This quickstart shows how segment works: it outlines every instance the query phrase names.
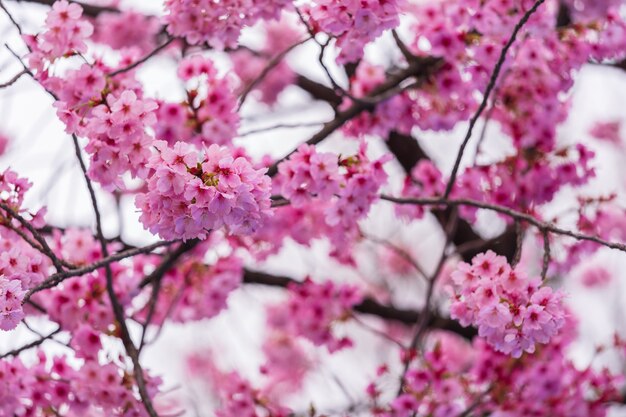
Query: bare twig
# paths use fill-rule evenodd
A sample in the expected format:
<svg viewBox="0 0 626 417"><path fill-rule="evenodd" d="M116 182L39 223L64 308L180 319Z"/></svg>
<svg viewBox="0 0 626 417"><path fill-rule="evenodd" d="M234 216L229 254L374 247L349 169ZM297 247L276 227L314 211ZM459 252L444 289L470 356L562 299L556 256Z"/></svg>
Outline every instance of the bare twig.
<svg viewBox="0 0 626 417"><path fill-rule="evenodd" d="M611 242L595 236L591 236L561 228L551 223L541 221L529 214L525 213L499 205L467 199L420 198L399 198L383 195L382 194L381 199L399 204L410 204L430 206L447 206L451 207L458 206L468 206L485 209L497 212L518 220L526 222L534 226L540 230L545 230L551 233L571 237L578 240L590 241L609 248L626 252L626 244L615 242Z"/></svg>
<svg viewBox="0 0 626 417"><path fill-rule="evenodd" d="M158 299L160 293L162 280L166 272L170 270L174 266L181 256L193 249L201 241L194 239L185 242L168 255L152 273L144 278L140 285L142 287L150 283L153 284L151 295L148 305L148 311L145 322L142 327L142 333L138 349L138 352L141 352L145 344L145 340L147 329L151 322L155 312Z"/></svg>
<svg viewBox="0 0 626 417"><path fill-rule="evenodd" d="M140 65L144 63L164 49L172 43L176 39L173 37L169 37L166 42L158 46L153 50L140 59L129 65L125 67L116 70L108 74L109 77L113 77L122 73L124 73L134 69Z"/></svg>
<svg viewBox="0 0 626 417"><path fill-rule="evenodd" d="M266 65L257 77L248 84L241 93L238 106L238 111L242 107L246 99L250 93L258 84L262 82L272 69L274 69L284 58L287 54L297 47L303 44L312 39L311 37L307 37L291 45L273 57Z"/></svg>
<svg viewBox="0 0 626 417"><path fill-rule="evenodd" d="M39 243L39 248L33 245L32 241L30 239L26 239L26 235L19 234L32 246L48 257L59 272L64 270L64 267L73 268L74 266L64 261L57 257L49 246L46 240L37 230L33 225L21 216L12 208L4 202L0 202L0 208L5 211L7 217L16 219L33 237ZM12 230L16 230L13 227Z"/></svg>
<svg viewBox="0 0 626 417"><path fill-rule="evenodd" d="M56 334L60 333L61 329L57 328L56 330L45 336L39 338L32 342L10 351L0 355L0 359L5 359L5 358L19 355L22 352L38 346L45 342L45 341L50 339Z"/></svg>
<svg viewBox="0 0 626 417"><path fill-rule="evenodd" d="M149 253L158 248L171 245L178 241L162 241L142 247L129 249L104 258L88 265L67 271L57 273L51 276L39 285L31 289L26 295L24 299L27 302L31 296L36 293L46 289L52 288L69 278L83 275L124 259L136 256L136 255Z"/></svg>
<svg viewBox="0 0 626 417"><path fill-rule="evenodd" d="M415 59L415 55L413 55L409 49L399 36L396 29L392 29L391 33L396 44L399 49L406 60L409 62L414 59Z"/></svg>
<svg viewBox="0 0 626 417"><path fill-rule="evenodd" d="M5 6L2 1L3 0L0 0L0 7L5 13L8 17L12 23L13 25L17 30L20 35L24 35L21 27L17 22L12 15Z"/></svg>
<svg viewBox="0 0 626 417"><path fill-rule="evenodd" d="M0 89L10 86L19 80L23 75L28 74L28 72L24 69L18 73L8 81L4 83L0 83ZM1 2L0 4L1 6Z"/></svg>
<svg viewBox="0 0 626 417"><path fill-rule="evenodd" d="M441 64L441 60L436 58L425 58L418 62L414 62L399 72L388 77L387 80L373 90L366 102L362 100L354 103L347 109L341 112L338 112L335 118L324 125L321 130L311 137L306 143L310 145L318 144L350 120L366 110L374 107L376 103L384 101L403 90L397 87L405 80L412 77L422 80L428 77ZM279 164L297 151L294 149L293 151L276 161L268 170L268 175L273 176L277 174Z"/></svg>
<svg viewBox="0 0 626 417"><path fill-rule="evenodd" d="M309 122L307 123L295 123L291 124L285 123L253 129L243 132L238 134L239 137L244 137L256 134L270 131L280 129L291 129L309 127L314 127L325 124L322 122Z"/></svg>

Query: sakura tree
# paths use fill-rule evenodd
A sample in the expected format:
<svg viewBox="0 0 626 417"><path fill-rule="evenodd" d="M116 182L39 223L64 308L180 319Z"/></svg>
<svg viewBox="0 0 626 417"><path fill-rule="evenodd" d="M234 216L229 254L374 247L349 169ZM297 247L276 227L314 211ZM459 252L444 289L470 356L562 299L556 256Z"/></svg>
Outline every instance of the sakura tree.
<svg viewBox="0 0 626 417"><path fill-rule="evenodd" d="M625 400L626 331L619 298L612 299L616 321L603 323L610 337L593 339L582 333L579 323L595 306L573 300L574 280L587 295L620 282L621 269L609 266L626 260L625 151L620 118L598 117L584 131L563 128L576 114L574 97L585 69L592 67L623 78L626 67L626 3L620 0L197 0L134 1L1 0L0 111L0 341L13 347L0 353L0 416L117 416L320 417L325 416L428 417L597 417L619 412ZM60 156L47 151L41 163L28 159L27 167L43 168L48 180L29 180L18 162L39 134L48 135L75 168L62 198ZM41 127L30 112L41 105L54 124ZM171 349L173 333L190 329L182 350ZM90 217L72 216L68 205L87 208ZM9 100L37 96L25 106ZM575 355L583 346L593 354Z"/></svg>

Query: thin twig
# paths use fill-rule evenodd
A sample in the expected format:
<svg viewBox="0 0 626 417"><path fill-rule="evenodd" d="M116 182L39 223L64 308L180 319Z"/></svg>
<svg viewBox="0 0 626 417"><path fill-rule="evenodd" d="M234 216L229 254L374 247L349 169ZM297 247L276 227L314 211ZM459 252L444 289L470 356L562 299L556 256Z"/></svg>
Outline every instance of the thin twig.
<svg viewBox="0 0 626 417"><path fill-rule="evenodd" d="M291 45L273 57L267 64L263 69L260 74L245 87L240 96L239 102L237 110L241 109L246 99L250 93L258 84L262 82L272 69L274 69L284 58L290 52L297 47L307 42L313 38L307 37Z"/></svg>
<svg viewBox="0 0 626 417"><path fill-rule="evenodd" d="M571 237L578 240L590 241L609 248L626 252L626 244L608 241L596 236L591 236L561 228L551 223L541 221L529 214L518 211L504 206L467 199L420 198L398 198L385 195L381 195L380 198L397 204L410 204L430 206L468 206L490 210L506 215L514 219L518 219L534 226L540 230L545 230L551 233Z"/></svg>
<svg viewBox="0 0 626 417"><path fill-rule="evenodd" d="M0 359L5 359L5 358L19 355L22 352L38 346L45 342L47 340L51 339L55 335L61 332L61 328L57 328L56 330L49 334L45 336L41 337L34 341L18 348L5 353L0 355Z"/></svg>
<svg viewBox="0 0 626 417"><path fill-rule="evenodd" d="M168 255L156 269L141 282L140 287L144 283L152 283L153 285L148 307L148 311L145 322L142 327L142 333L138 349L139 354L141 352L144 346L147 329L151 322L156 311L156 307L161 288L162 280L166 272L168 272L177 262L182 255L188 252L200 243L199 239L194 239L185 242Z"/></svg>
<svg viewBox="0 0 626 417"><path fill-rule="evenodd" d="M484 94L483 99L473 117L471 118L467 132L459 150L454 164L452 172L444 193L443 198L447 200L454 185L464 151L472 135L473 129L479 118L486 107L491 93L495 86L499 75L506 58L507 53L515 41L518 33L545 0L537 0L533 6L527 11L516 25L508 41L503 48L498 61L495 66Z"/></svg>
<svg viewBox="0 0 626 417"><path fill-rule="evenodd" d="M21 26L17 23L17 22L12 15L5 6L1 0L0 1L0 8L3 10L10 20L15 28L17 29L21 37L23 33Z"/></svg>
<svg viewBox="0 0 626 417"><path fill-rule="evenodd" d="M407 46L402 40L398 34L396 29L392 29L391 33L396 44L399 49L406 60L409 62L414 59L415 59L415 55L413 55Z"/></svg>
<svg viewBox="0 0 626 417"><path fill-rule="evenodd" d="M238 134L239 137L244 137L256 134L270 131L280 129L291 129L307 127L314 127L325 124L323 122L310 122L306 123L295 123L291 124L287 123L273 125L255 129L252 129Z"/></svg>
<svg viewBox="0 0 626 417"><path fill-rule="evenodd" d="M152 417L159 417L155 409L150 396L147 390L145 376L141 365L139 361L139 354L131 338L129 330L126 321L124 310L115 292L113 281L113 276L110 264L105 265L106 277L106 288L112 307L115 319L119 323L121 339L127 354L130 358L133 365L133 373L138 390L143 404L148 414ZM90 179L87 173L87 169L81 154L81 150L76 135L72 135L76 155L89 191L92 204L96 219L96 230L101 249L104 257L108 256L107 242L103 234L101 217L94 189Z"/></svg>
<svg viewBox="0 0 626 417"><path fill-rule="evenodd" d="M440 66L442 61L437 58L425 58L417 62L413 62L399 72L388 77L387 80L375 88L365 102L362 98L359 102L354 102L348 109L337 113L335 118L324 125L321 130L311 137L306 143L309 145L316 145L325 139L342 126L348 121L355 117L365 110L375 107L375 104L386 100L402 91L406 87L399 87L400 84L408 78L415 77L422 81L426 79L430 74ZM294 149L290 153L279 159L269 168L267 174L272 177L277 174L279 164L298 150Z"/></svg>
<svg viewBox="0 0 626 417"><path fill-rule="evenodd" d="M549 234L547 229L541 230L543 241L543 248L544 252L543 255L541 275L543 281L547 280L547 274L551 257L551 254L549 238Z"/></svg>
<svg viewBox="0 0 626 417"><path fill-rule="evenodd" d="M33 237L39 244L40 248L35 247L35 249L39 250L48 257L59 272L64 270L64 267L73 268L74 266L64 261L57 257L49 246L46 240L37 230L37 229L12 208L4 202L0 202L0 208L6 212L7 217L16 219L24 228L30 232ZM30 240L27 240L28 243L32 245Z"/></svg>
<svg viewBox="0 0 626 417"><path fill-rule="evenodd" d="M137 61L125 67L116 70L108 74L109 77L113 77L122 73L127 72L135 68L144 63L164 49L172 43L176 39L173 37L169 37L166 42L158 46L153 50L143 57Z"/></svg>
<svg viewBox="0 0 626 417"><path fill-rule="evenodd" d="M69 278L83 275L124 259L136 256L136 255L149 253L160 247L168 246L179 241L160 241L153 244L142 247L129 249L101 259L91 264L67 271L54 274L37 286L28 291L28 292L24 298L25 302L34 294L46 289L52 288Z"/></svg>
<svg viewBox="0 0 626 417"><path fill-rule="evenodd" d="M0 84L0 89L10 86L20 79L22 75L28 74L28 72L24 69L18 73L8 81Z"/></svg>

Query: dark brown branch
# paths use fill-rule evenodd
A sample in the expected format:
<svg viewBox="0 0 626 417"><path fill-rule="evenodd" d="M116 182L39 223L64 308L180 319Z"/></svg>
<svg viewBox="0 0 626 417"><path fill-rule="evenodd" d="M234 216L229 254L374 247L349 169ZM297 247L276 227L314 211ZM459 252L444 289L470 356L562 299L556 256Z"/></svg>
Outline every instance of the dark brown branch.
<svg viewBox="0 0 626 417"><path fill-rule="evenodd" d="M295 84L310 95L315 99L327 102L336 109L341 103L342 99L333 89L328 87L321 83L312 80L302 75L298 75Z"/></svg>
<svg viewBox="0 0 626 417"><path fill-rule="evenodd" d="M364 98L357 102L355 102L346 110L338 113L333 120L325 124L321 130L309 139L306 143L310 145L314 145L319 143L325 139L350 120L358 115L362 112L375 107L376 103L383 101L389 98L398 91L398 86L408 78L415 77L419 80L423 80L429 76L441 64L441 60L436 58L425 58L418 62L412 63L407 67L396 73L391 75L380 85L373 90L370 96ZM278 165L297 150L294 150L277 161L268 169L268 175L273 176L278 172Z"/></svg>
<svg viewBox="0 0 626 417"><path fill-rule="evenodd" d="M421 312L414 310L398 308L382 304L371 298L365 298L362 302L354 307L354 311L360 313L375 316L385 320L394 321L409 325L413 325L418 321L422 314ZM295 279L283 276L274 275L263 272L245 269L244 273L243 282L249 284L256 284L284 288L291 284L299 282ZM453 332L465 338L470 339L476 335L476 330L472 328L464 328L457 322L448 318L442 317L436 314L432 314L428 322L429 327Z"/></svg>
<svg viewBox="0 0 626 417"><path fill-rule="evenodd" d="M490 249L499 254L506 257L510 261L512 260L516 250L516 240L514 228L508 227L500 237L493 239L485 240L475 232L470 224L463 219L459 219L457 226L452 237L452 241L457 248L463 248L460 253L465 261L470 261L475 255ZM420 160L429 159L428 155L424 152L417 140L411 136L392 131L388 137L386 144L388 148L395 156L399 163L405 171L407 175L410 175L413 168ZM445 227L451 214L450 210L433 210L433 214L443 228ZM472 245L468 245L471 241Z"/></svg>

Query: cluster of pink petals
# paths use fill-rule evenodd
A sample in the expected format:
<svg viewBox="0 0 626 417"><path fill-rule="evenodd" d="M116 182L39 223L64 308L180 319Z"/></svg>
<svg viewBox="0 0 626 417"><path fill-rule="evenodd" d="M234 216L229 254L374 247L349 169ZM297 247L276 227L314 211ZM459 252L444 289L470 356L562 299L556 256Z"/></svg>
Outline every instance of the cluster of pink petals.
<svg viewBox="0 0 626 417"><path fill-rule="evenodd" d="M270 307L268 321L270 327L291 335L304 337L317 346L326 346L330 353L352 346L352 341L346 337L337 337L332 333L333 323L345 320L350 317L352 307L362 301L363 295L355 286L336 284L331 281L325 281L322 285L307 278L303 283L289 285L289 297L288 302Z"/></svg>
<svg viewBox="0 0 626 417"><path fill-rule="evenodd" d="M150 144L153 140L147 129L156 124L156 114L157 104L154 100L143 98L143 93L137 82L128 74L124 74L113 81L105 76L108 68L99 62L93 65L84 64L77 69L68 71L61 77L53 76L44 78L41 83L59 98L54 105L58 116L66 127L66 132L88 138L89 142L85 149L90 156L89 176L107 189L124 188L123 175L129 171L133 177L145 175L145 165L150 154Z"/></svg>
<svg viewBox="0 0 626 417"><path fill-rule="evenodd" d="M88 22L81 19L83 10L80 5L62 0L53 2L51 9L46 18L45 24L46 30L42 33L35 36L26 35L24 38L31 50L28 58L31 69L41 72L47 62L53 63L57 58L86 52L87 48L85 41L93 32L93 26Z"/></svg>
<svg viewBox="0 0 626 417"><path fill-rule="evenodd" d="M107 187L117 186L123 188L121 176L124 172L129 172L134 176L144 177L147 171L145 166L151 153L150 148L153 138L147 133L146 129L155 124L157 120L155 111L158 107L155 101L148 99L141 99L131 90L125 90L119 95L109 94L106 99L106 103L94 107L83 131L90 140L85 149L91 156L91 163L89 169L89 175Z"/></svg>
<svg viewBox="0 0 626 417"><path fill-rule="evenodd" d="M308 204L313 200L327 201L331 199L334 203L328 206L326 214L326 222L332 226L338 225L344 228L352 228L358 220L363 218L368 214L370 207L378 197L378 192L382 185L386 183L387 175L383 168L384 163L392 157L388 154L371 162L366 155L367 151L366 143L362 141L357 155L342 158L335 154L327 152L318 152L314 146L303 144L298 149L288 160L279 165L279 175L276 182L283 196L290 200L291 204L295 207L302 207Z"/></svg>
<svg viewBox="0 0 626 417"><path fill-rule="evenodd" d="M423 82L419 89L409 91L394 98L393 111L386 110L384 114L395 121L395 129L405 132L413 126L431 130L448 130L472 115L479 101L477 93L484 91L501 52L515 25L530 6L523 2L513 1L456 1L428 2L412 5L411 10L417 19L412 31L416 35L408 44L415 55L441 57L445 62L433 76ZM518 37L518 41L510 51L493 96L493 108L491 116L513 140L515 146L521 149L535 147L545 151L552 151L556 144L556 126L564 120L568 112L568 100L564 94L573 86L573 73L590 60L622 59L625 51L617 45L626 41L626 20L613 7L589 25L573 25L554 30L558 6L547 2L535 12ZM390 119L381 115L375 119L383 132ZM386 102L373 116L391 104Z"/></svg>
<svg viewBox="0 0 626 417"><path fill-rule="evenodd" d="M22 287L21 280L17 277L0 275L0 330L13 330L25 316L21 304L26 291Z"/></svg>
<svg viewBox="0 0 626 417"><path fill-rule="evenodd" d="M622 124L618 119L613 121L601 122L597 122L589 131L590 135L597 139L609 142L618 145L622 142L622 138L621 134Z"/></svg>
<svg viewBox="0 0 626 417"><path fill-rule="evenodd" d="M0 156L4 155L6 153L7 149L8 148L11 141L9 137L1 132L0 133Z"/></svg>
<svg viewBox="0 0 626 417"><path fill-rule="evenodd" d="M487 165L478 165L468 169L459 176L455 190L455 196L479 200L514 208L527 208L544 204L552 200L558 191L567 186L579 187L589 182L595 175L595 170L592 164L594 153L580 143L572 148L567 148L538 156L530 154L507 158L499 163ZM470 218L474 218L476 210L471 208L465 208L461 211Z"/></svg>
<svg viewBox="0 0 626 417"><path fill-rule="evenodd" d="M475 343L477 358L471 370L477 384L484 388L494 381L493 392L483 406L479 407L485 414L518 417L534 416L541 417L568 417L572 416L589 417L604 417L608 415L606 404L622 398L623 378L612 373L606 368L596 369L589 367L580 369L569 359L565 348L571 342L559 338L532 355L525 355L522 361L516 360L494 350L479 339Z"/></svg>
<svg viewBox="0 0 626 417"><path fill-rule="evenodd" d="M379 406L373 409L376 417L410 417L416 415L425 415L439 417L459 416L470 408L477 415L486 415L502 417L572 417L604 417L608 414L605 403L621 399L620 390L623 386L623 378L604 369L587 368L579 370L567 356L566 349L572 338L559 336L534 354L517 359L496 351L478 337L472 345L459 337L441 339L410 363L401 394L382 407L381 388L385 383L382 379L387 374L384 365L379 372L376 381L368 385L367 392L372 401ZM468 356L456 358L464 360L464 365L452 359L457 352L464 352Z"/></svg>
<svg viewBox="0 0 626 417"><path fill-rule="evenodd" d="M142 53L145 54L154 49L158 33L161 28L158 18L147 16L138 12L130 10L125 10L118 13L111 13L105 12L98 14L94 24L94 33L92 37L92 41L108 45L112 48L117 50L130 49L136 49Z"/></svg>
<svg viewBox="0 0 626 417"><path fill-rule="evenodd" d="M541 278L528 279L519 269L512 269L504 258L490 251L473 258L472 265L461 263L451 277L458 288L450 309L451 317L457 320L464 326L475 325L478 329L479 335L497 350L515 357L520 357L523 352L534 353L537 343L546 344L556 335L565 322L565 310L562 302L563 293L541 285Z"/></svg>
<svg viewBox="0 0 626 417"><path fill-rule="evenodd" d="M477 104L473 95L476 85L463 79L463 75L456 64L444 62L432 76L422 81L419 89L410 89L381 102L370 112L365 112L347 122L342 129L343 133L352 137L360 137L371 134L386 137L393 131L409 134L413 127L432 131L450 130L460 121L469 118ZM372 95L372 90L386 79L385 68L362 60L359 65L351 82L351 93L353 97L360 98L367 95ZM340 107L344 109L352 105L352 99L346 98Z"/></svg>
<svg viewBox="0 0 626 417"><path fill-rule="evenodd" d="M626 210L622 207L609 201L593 211L581 212L577 224L579 231L586 234L610 241L622 242L626 241ZM561 273L569 271L582 260L590 256L603 246L591 241L576 241L566 246L566 257L559 262L558 266Z"/></svg>
<svg viewBox="0 0 626 417"><path fill-rule="evenodd" d="M300 340L293 335L286 333L274 328L269 334L263 344L262 348L265 358L265 362L260 368L261 374L265 377L266 381L264 389L269 395L278 398L291 394L296 394L303 388L306 375L314 369L314 363L308 356Z"/></svg>
<svg viewBox="0 0 626 417"><path fill-rule="evenodd" d="M237 111L237 102L234 94L233 80L229 77L219 76L216 68L211 60L201 55L193 55L182 60L178 68L178 76L187 86L187 99L181 103L169 102L161 102L157 114L157 122L154 128L156 139L167 141L171 145L179 141L195 144L199 148L213 144L224 145L229 145L236 135L239 124L239 115Z"/></svg>
<svg viewBox="0 0 626 417"><path fill-rule="evenodd" d="M211 0L165 0L165 13L164 20L167 25L167 30L171 35L184 38L191 44L208 43L211 47L219 49L230 48L235 48L242 30L245 26L251 26L260 20L267 20L278 19L282 11L292 4L292 0L226 0L218 2Z"/></svg>
<svg viewBox="0 0 626 417"><path fill-rule="evenodd" d="M410 175L406 177L404 183L401 195L413 197L433 197L443 195L446 185L442 174L432 161L428 160L420 160L413 168ZM419 205L402 205L395 208L397 214L410 219L420 219L424 216L425 208Z"/></svg>
<svg viewBox="0 0 626 417"><path fill-rule="evenodd" d="M563 3L567 8L573 19L577 21L588 22L605 18L612 11L617 11L624 3L620 0L583 0L579 1L571 0L564 0Z"/></svg>
<svg viewBox="0 0 626 417"><path fill-rule="evenodd" d="M185 323L214 317L227 307L227 300L230 294L240 286L243 276L242 261L235 256L221 257L212 265L207 265L201 262L194 256L177 268L170 271L163 277L161 293L152 319L154 323L163 323L166 319L176 322ZM146 315L149 305L138 314L142 317Z"/></svg>
<svg viewBox="0 0 626 417"><path fill-rule="evenodd" d="M210 386L217 395L221 404L215 412L215 417L289 417L293 412L272 399L263 390L257 389L250 382L235 371L225 372L218 368L211 353L202 352L191 355L187 360L187 367L192 377L196 378Z"/></svg>
<svg viewBox="0 0 626 417"><path fill-rule="evenodd" d="M272 181L265 175L265 169L255 169L245 157L235 157L228 149L213 145L200 154L190 145L179 142L171 148L163 141L155 141L154 145L157 149L148 162L147 192L137 195L136 205L142 212L140 220L147 229L165 239L181 239L205 238L210 230L225 227L231 234L247 234L257 230L271 214L270 190Z"/></svg>
<svg viewBox="0 0 626 417"><path fill-rule="evenodd" d="M349 0L345 1L323 0L316 0L306 10L314 29L325 32L337 38L337 47L341 49L336 61L341 64L357 61L362 56L365 45L377 38L386 30L398 26L400 10L402 0Z"/></svg>
<svg viewBox="0 0 626 417"><path fill-rule="evenodd" d="M447 352L441 347L445 345L438 345L433 349L425 352L419 367L411 367L406 373L404 383L404 393L400 395L391 402L387 413L383 413L380 417L409 417L418 412L424 411L426 415L431 415L439 417L460 415L466 408L465 400L473 396L471 388L467 385L468 380L454 371L455 364L447 361Z"/></svg>
<svg viewBox="0 0 626 417"><path fill-rule="evenodd" d="M262 48L256 53L243 48L230 54L233 70L240 79L239 91L242 92L254 84L253 90L257 90L260 101L269 105L275 104L281 92L295 81L296 75L284 58L280 60L269 72L263 73L277 55L285 51L300 40L302 36L301 32L295 29L285 18L278 22L269 22L264 25L265 35L265 41Z"/></svg>
<svg viewBox="0 0 626 417"><path fill-rule="evenodd" d="M4 224L0 228L0 330L13 330L25 316L22 306L23 299L27 291L43 281L46 273L50 268L50 261L39 252L28 244L14 229L27 236L31 236L29 231L13 216L14 212L35 227L40 227L44 224L43 217L46 212L43 208L33 215L22 207L25 194L31 186L30 182L24 178L19 177L14 171L8 169L0 174L0 202L9 207L12 213L0 208L0 218Z"/></svg>
<svg viewBox="0 0 626 417"><path fill-rule="evenodd" d="M100 415L120 417L148 417L135 388L134 378L130 375L115 362L99 363L88 358L83 364L76 366L76 361L64 356L57 356L49 358L40 349L35 363L27 365L18 358L4 359L0 362L0 416L32 416L59 415L60 411L69 417ZM146 374L146 387L150 396L155 396L161 383L159 378L152 377Z"/></svg>
<svg viewBox="0 0 626 417"><path fill-rule="evenodd" d="M553 199L557 192L567 186L578 187L588 183L595 175L595 170L592 164L594 153L580 143L574 147L543 154L524 153L513 156L496 163L470 166L458 177L452 196L458 198L465 198L517 209L527 209L548 203ZM436 166L430 161L419 161L405 181L402 194L408 197L435 197L443 195L447 181ZM396 212L409 218L422 218L425 211L423 206L406 206L396 207ZM476 218L477 208L463 207L459 210L463 216L473 222Z"/></svg>

